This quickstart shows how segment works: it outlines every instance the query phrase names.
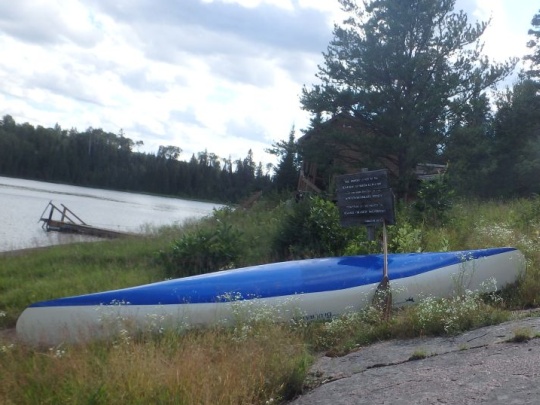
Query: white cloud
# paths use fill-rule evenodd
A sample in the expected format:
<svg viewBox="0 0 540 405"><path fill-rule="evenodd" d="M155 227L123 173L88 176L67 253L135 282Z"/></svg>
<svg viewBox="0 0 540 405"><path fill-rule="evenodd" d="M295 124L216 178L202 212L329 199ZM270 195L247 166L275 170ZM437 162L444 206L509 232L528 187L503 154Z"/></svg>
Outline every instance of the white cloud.
<svg viewBox="0 0 540 405"><path fill-rule="evenodd" d="M20 0L0 2L0 44L3 54L0 64L0 116L10 114L18 121L47 126L57 123L68 129L72 127L83 130L90 126L117 133L122 129L133 141L144 140L146 151L157 152L159 145L174 145L184 149L183 158L189 159L191 154L207 150L222 157L243 158L251 148L257 161L268 161L273 158L263 152L273 141L286 139L293 124L298 130L308 126L308 115L300 109L299 97L303 86L316 82L315 74L331 37L333 22L343 20L337 1L324 0L61 0ZM521 0L519 9L511 0L457 0L475 18L485 19L493 15L492 27L486 33L486 51L496 59L523 55L526 31L537 6L533 0Z"/></svg>
<svg viewBox="0 0 540 405"><path fill-rule="evenodd" d="M83 47L91 47L100 39L101 33L94 24L92 15L82 3L76 1L58 0L53 2L41 0L30 1L24 0L14 2L0 2L0 30L26 42L45 45L58 44L64 42L71 42Z"/></svg>
<svg viewBox="0 0 540 405"><path fill-rule="evenodd" d="M464 6L465 10L469 12L473 18L482 21L491 21L482 38L485 43L484 53L494 60L501 62L511 57L521 58L529 52L526 46L527 38L527 32L530 27L530 23L534 15L540 7L540 4L535 0L521 0L518 2L507 0L458 0L458 6Z"/></svg>

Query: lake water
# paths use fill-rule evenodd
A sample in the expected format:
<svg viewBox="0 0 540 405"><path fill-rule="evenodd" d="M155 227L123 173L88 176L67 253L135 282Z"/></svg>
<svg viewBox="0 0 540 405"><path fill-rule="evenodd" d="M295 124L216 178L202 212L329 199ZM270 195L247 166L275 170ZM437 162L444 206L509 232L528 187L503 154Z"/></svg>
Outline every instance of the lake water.
<svg viewBox="0 0 540 405"><path fill-rule="evenodd" d="M50 202L62 210L62 204L67 207L88 225L117 231L141 233L148 229L168 225L181 224L188 220L199 219L212 213L213 209L221 205L216 204L171 198L72 186L10 178L0 177L0 252L27 248L48 246L79 241L96 240L88 236L49 232L42 229L41 215L48 216L50 210L44 211ZM54 218L61 219L57 212Z"/></svg>

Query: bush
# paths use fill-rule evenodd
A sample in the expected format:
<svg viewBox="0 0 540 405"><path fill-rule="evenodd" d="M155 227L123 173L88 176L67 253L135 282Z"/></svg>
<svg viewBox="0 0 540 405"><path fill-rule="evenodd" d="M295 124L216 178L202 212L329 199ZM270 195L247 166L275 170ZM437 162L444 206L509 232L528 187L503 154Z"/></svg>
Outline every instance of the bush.
<svg viewBox="0 0 540 405"><path fill-rule="evenodd" d="M449 186L447 178L444 174L440 174L435 180L422 182L418 194L417 200L412 204L417 218L422 221L428 224L437 225L444 223L447 219L447 215L452 206L452 200L453 193Z"/></svg>
<svg viewBox="0 0 540 405"><path fill-rule="evenodd" d="M392 226L389 232L389 250L393 252L397 253L422 252L422 230L418 228L414 228L409 222L404 222L400 225Z"/></svg>
<svg viewBox="0 0 540 405"><path fill-rule="evenodd" d="M215 228L199 228L191 232L185 234L179 239L173 242L169 252L160 251L159 256L166 269L166 273L168 277L179 277L206 273L236 267L236 263L241 256L243 243L242 240L242 233L236 229L231 225L218 220Z"/></svg>
<svg viewBox="0 0 540 405"><path fill-rule="evenodd" d="M300 258L318 257L338 255L342 254L347 245L351 230L341 228L338 209L332 202L319 197L309 196L298 202L290 202L291 206L285 215L273 242L273 246L277 256L281 260Z"/></svg>

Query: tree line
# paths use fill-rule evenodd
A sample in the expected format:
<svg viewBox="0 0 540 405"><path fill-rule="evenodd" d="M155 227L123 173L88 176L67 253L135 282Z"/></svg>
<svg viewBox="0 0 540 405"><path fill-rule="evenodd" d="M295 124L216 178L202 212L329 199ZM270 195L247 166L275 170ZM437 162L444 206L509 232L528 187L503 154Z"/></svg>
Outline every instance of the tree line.
<svg viewBox="0 0 540 405"><path fill-rule="evenodd" d="M28 123L17 124L9 114L0 119L0 175L83 186L138 192L142 192L224 202L239 202L255 191L267 190L273 186L270 173L264 171L261 163L256 164L251 151L241 160L221 159L216 155L207 151L200 152L187 161L178 160L181 149L175 146L160 146L156 153L141 153L133 150L137 143L121 134L116 134L93 128L80 132L75 129L65 130L57 124L54 128L36 127Z"/></svg>

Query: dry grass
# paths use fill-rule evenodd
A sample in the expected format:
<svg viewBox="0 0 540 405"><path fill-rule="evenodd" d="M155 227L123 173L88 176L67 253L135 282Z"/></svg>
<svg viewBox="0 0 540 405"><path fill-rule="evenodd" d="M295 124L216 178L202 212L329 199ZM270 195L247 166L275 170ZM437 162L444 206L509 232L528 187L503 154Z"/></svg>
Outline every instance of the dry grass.
<svg viewBox="0 0 540 405"><path fill-rule="evenodd" d="M213 329L189 332L182 335L167 334L160 336L133 337L122 333L113 342L76 346L68 346L37 350L15 344L0 344L0 404L57 404L61 403L96 404L130 403L136 404L262 404L294 395L301 387L310 360L300 335L287 327L265 323L263 327L252 327L251 333L239 335L235 329Z"/></svg>

